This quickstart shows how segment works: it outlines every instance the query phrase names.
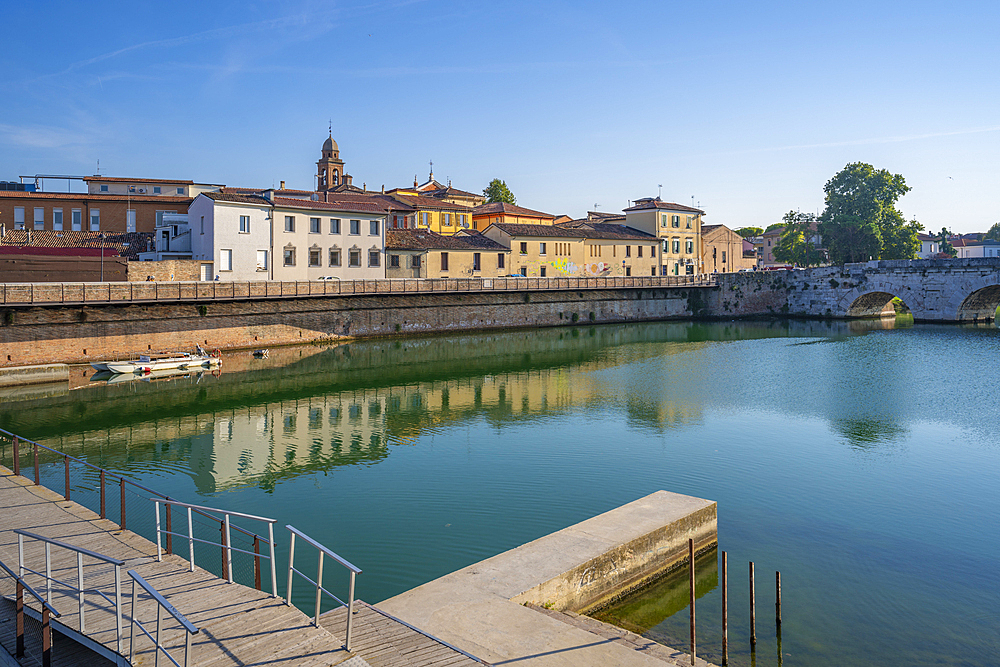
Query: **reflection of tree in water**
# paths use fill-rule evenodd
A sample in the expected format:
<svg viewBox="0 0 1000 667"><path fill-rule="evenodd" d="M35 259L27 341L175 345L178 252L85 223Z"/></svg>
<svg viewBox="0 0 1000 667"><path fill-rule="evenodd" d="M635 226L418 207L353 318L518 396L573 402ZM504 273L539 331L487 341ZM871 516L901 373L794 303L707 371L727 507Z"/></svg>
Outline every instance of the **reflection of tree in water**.
<svg viewBox="0 0 1000 667"><path fill-rule="evenodd" d="M850 418L833 420L831 424L834 431L838 433L856 448L870 450L882 444L900 440L907 435L908 429L893 419L867 417L865 418Z"/></svg>

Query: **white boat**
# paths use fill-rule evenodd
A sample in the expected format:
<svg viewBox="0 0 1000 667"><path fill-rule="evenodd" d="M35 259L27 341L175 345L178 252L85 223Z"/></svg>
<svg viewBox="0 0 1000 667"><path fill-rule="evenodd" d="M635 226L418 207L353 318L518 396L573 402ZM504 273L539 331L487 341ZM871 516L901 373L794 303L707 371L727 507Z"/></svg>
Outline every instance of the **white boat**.
<svg viewBox="0 0 1000 667"><path fill-rule="evenodd" d="M108 372L108 362L94 362L90 365L98 372Z"/></svg>
<svg viewBox="0 0 1000 667"><path fill-rule="evenodd" d="M156 370L173 369L182 369L211 368L221 366L221 356L207 355L175 352L171 353L153 353L141 355L137 359L126 361L107 362L107 369L113 373L125 374L134 373L144 373Z"/></svg>

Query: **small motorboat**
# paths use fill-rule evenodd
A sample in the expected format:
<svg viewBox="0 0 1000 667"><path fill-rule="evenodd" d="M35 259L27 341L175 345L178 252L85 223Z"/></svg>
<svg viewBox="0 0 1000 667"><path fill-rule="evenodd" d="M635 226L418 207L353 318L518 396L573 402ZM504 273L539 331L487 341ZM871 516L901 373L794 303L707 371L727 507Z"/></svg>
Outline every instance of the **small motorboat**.
<svg viewBox="0 0 1000 667"><path fill-rule="evenodd" d="M140 355L137 359L123 361L107 362L107 370L113 373L122 374L147 373L155 370L177 369L183 370L201 368L213 368L221 366L221 353L217 350L211 354L196 354L176 352L166 353L152 353Z"/></svg>

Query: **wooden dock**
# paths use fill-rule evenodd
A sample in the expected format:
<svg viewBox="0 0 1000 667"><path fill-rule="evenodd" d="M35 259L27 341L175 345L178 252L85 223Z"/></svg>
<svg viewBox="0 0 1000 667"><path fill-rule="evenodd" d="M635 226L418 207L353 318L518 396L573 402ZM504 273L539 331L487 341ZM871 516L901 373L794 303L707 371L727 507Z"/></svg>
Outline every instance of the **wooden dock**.
<svg viewBox="0 0 1000 667"><path fill-rule="evenodd" d="M125 627L121 654L129 656L130 579L123 574L133 568L201 631L193 636L191 664L206 667L295 665L301 667L389 665L457 667L478 662L400 623L394 629L387 618L361 603L355 616L357 627L354 653L346 651L343 644L345 609L339 618L328 616L317 628L303 612L264 592L224 580L196 566L192 573L186 560L176 555L164 555L162 563L156 560L156 545L58 494L0 466L0 559L14 569L18 562L18 542L13 530L21 528L126 562L122 569ZM117 648L115 608L95 594L88 594L86 604L86 636L114 652ZM60 587L53 587L52 604L62 615L58 622L75 631L79 626L77 594ZM88 560L85 566L85 588L97 587L114 599L114 567ZM53 577L75 583L77 574L76 555L63 549L52 548ZM162 642L178 660L183 656L185 633L174 619L164 614ZM153 643L137 630L134 665L153 665ZM37 570L45 570L42 543L25 541L26 564ZM155 627L157 604L141 595L136 616L150 628ZM413 661L406 656L417 643L425 643L420 656L434 655L434 661ZM12 599L13 582L6 575L0 576L0 592ZM41 592L44 588L44 577L28 575L27 582ZM365 654L379 658L375 663L366 662Z"/></svg>

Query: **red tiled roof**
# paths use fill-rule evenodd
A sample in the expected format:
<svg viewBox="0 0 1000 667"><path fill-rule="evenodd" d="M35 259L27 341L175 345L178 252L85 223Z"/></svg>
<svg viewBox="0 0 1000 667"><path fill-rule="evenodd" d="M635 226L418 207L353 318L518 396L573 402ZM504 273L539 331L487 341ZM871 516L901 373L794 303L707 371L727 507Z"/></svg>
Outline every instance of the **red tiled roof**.
<svg viewBox="0 0 1000 667"><path fill-rule="evenodd" d="M183 203L188 203L192 202L192 197L169 195L151 195L95 193L63 193L41 192L9 191L0 190L0 197L7 198L43 199L67 201L82 201L86 200L101 201Z"/></svg>
<svg viewBox="0 0 1000 667"><path fill-rule="evenodd" d="M94 231L70 231L30 230L30 244L28 230L8 230L0 241L0 246L8 247L27 248L63 248L67 249L96 248L99 252L102 247L113 250L120 256L133 257L140 252L145 252L152 241L154 234L142 232L103 232L104 238L100 239L102 232Z"/></svg>
<svg viewBox="0 0 1000 667"><path fill-rule="evenodd" d="M514 223L493 223L487 229L495 227L513 237L525 236L567 238L586 238L598 240L608 239L645 240L657 240L655 236L646 233L632 228L621 225L604 223L591 223L585 227L571 227L564 225L549 225Z"/></svg>
<svg viewBox="0 0 1000 667"><path fill-rule="evenodd" d="M473 208L466 206L438 200L431 197L420 195L415 196L411 195L393 194L392 197L417 209L421 209L444 210L462 212L474 212Z"/></svg>
<svg viewBox="0 0 1000 667"><path fill-rule="evenodd" d="M100 176L96 175L82 178L86 182L93 181L98 182L143 183L159 183L182 184L193 185L194 181L188 180L156 179L148 178L136 178L114 177Z"/></svg>
<svg viewBox="0 0 1000 667"><path fill-rule="evenodd" d="M382 214L386 213L385 207L375 202L335 201L330 202L282 198L275 197L273 206L285 208L315 209L334 211L375 213Z"/></svg>
<svg viewBox="0 0 1000 667"><path fill-rule="evenodd" d="M481 250L506 251L510 249L480 234L445 236L426 230L401 230L391 229L386 231L386 249L434 249L474 251Z"/></svg>
<svg viewBox="0 0 1000 667"><path fill-rule="evenodd" d="M270 201L260 195L247 193L248 194L225 192L204 192L199 195L204 196L214 201L219 201L252 204L262 206L270 206Z"/></svg>
<svg viewBox="0 0 1000 667"><path fill-rule="evenodd" d="M652 209L657 209L682 212L688 212L700 214L704 214L703 210L671 202L662 202L659 198L640 201L631 207L624 209L625 212L632 211Z"/></svg>
<svg viewBox="0 0 1000 667"><path fill-rule="evenodd" d="M474 216L505 214L515 215L525 217L532 217L554 219L554 215L522 207L504 202L494 202L477 206L472 209Z"/></svg>

